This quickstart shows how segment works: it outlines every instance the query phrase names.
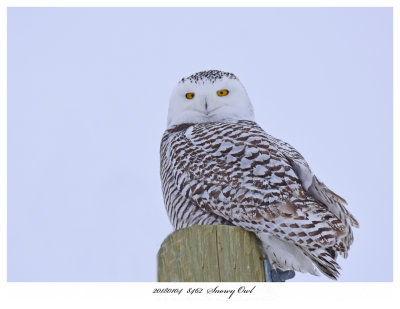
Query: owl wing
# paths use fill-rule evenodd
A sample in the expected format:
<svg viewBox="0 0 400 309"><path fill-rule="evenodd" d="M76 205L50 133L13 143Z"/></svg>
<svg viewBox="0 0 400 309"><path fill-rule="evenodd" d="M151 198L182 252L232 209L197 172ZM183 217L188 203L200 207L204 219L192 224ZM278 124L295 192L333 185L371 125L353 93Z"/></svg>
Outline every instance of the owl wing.
<svg viewBox="0 0 400 309"><path fill-rule="evenodd" d="M280 150L286 158L287 158L301 181L304 190L313 197L321 202L336 216L341 220L347 224L355 227L359 227L359 223L349 211L344 207L347 205L347 201L332 191L314 175L304 157L293 147L289 144L273 137L267 134L268 139L279 146Z"/></svg>
<svg viewBox="0 0 400 309"><path fill-rule="evenodd" d="M176 136L173 144L177 145L174 152L181 160L174 160L173 175L182 195L191 200L193 204L207 212L215 214L238 226L253 232L267 232L277 237L308 248L312 250L337 246L346 230L345 224L326 208L324 204L306 194L299 178L289 160L281 152L278 145L269 139L265 132L252 121L240 121L236 123L213 123L197 124L187 128L185 132Z"/></svg>

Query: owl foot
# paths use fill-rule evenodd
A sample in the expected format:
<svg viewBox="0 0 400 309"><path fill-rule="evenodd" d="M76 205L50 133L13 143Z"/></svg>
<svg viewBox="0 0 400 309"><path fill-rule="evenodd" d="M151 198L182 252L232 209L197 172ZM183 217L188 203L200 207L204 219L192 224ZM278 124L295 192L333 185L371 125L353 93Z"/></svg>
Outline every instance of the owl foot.
<svg viewBox="0 0 400 309"><path fill-rule="evenodd" d="M295 271L291 270L283 271L277 268L272 268L271 264L269 263L268 259L264 260L265 280L267 282L284 282L287 280L294 278L295 275Z"/></svg>
<svg viewBox="0 0 400 309"><path fill-rule="evenodd" d="M295 277L295 271L292 270L282 271L278 269L273 269L272 268L271 273L272 282L284 282Z"/></svg>

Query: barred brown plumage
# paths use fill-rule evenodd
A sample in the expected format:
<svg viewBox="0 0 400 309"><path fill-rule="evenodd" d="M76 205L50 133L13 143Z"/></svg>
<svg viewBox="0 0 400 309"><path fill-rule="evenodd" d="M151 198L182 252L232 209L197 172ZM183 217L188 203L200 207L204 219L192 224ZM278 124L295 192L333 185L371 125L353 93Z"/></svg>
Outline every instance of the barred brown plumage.
<svg viewBox="0 0 400 309"><path fill-rule="evenodd" d="M201 87L189 90L200 92L198 102L191 105L195 113L181 117L178 109L170 107L169 126L161 140L161 164L160 168L163 195L168 215L174 228L178 229L197 224L227 224L236 225L253 232L262 240L263 248L273 267L282 270L293 270L317 274L315 266L323 273L333 279L337 279L339 266L335 260L340 253L345 257L353 241L352 226L358 226L357 222L344 206L345 200L334 193L314 176L305 160L298 151L288 144L269 135L253 121L252 112L249 102L245 101L243 105L251 110L243 116L238 113L230 114L232 109L224 109L227 103L214 98L209 98L208 91L201 97ZM181 84L188 80L204 79L203 83L209 87L231 87L229 96L239 91L230 83L240 83L237 79L225 74L198 74L194 77L181 80ZM216 114L208 115L208 106L221 110ZM205 116L198 117L199 107L204 109ZM175 98L176 94L171 97L171 105Z"/></svg>

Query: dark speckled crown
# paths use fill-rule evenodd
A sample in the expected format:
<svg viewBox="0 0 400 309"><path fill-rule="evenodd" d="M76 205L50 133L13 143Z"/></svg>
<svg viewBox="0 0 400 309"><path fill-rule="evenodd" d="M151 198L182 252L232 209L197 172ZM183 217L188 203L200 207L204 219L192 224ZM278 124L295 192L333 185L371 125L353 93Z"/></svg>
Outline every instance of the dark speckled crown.
<svg viewBox="0 0 400 309"><path fill-rule="evenodd" d="M224 72L217 70L210 70L206 71L202 71L181 79L180 83L188 82L192 83L196 83L208 81L212 83L214 83L216 80L221 79L224 77L226 77L230 79L237 79L237 77L232 73Z"/></svg>

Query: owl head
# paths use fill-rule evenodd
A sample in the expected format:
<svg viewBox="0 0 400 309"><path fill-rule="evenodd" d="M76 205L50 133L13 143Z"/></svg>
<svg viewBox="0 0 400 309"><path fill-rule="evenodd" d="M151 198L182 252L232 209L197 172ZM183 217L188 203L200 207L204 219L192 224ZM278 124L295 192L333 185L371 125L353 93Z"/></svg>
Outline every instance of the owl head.
<svg viewBox="0 0 400 309"><path fill-rule="evenodd" d="M188 77L182 78L174 89L171 95L167 123L167 127L170 128L176 125L187 123L224 122L239 120L254 120L254 114L252 105L245 89L239 80L234 74L215 70L209 70L196 73Z"/></svg>

